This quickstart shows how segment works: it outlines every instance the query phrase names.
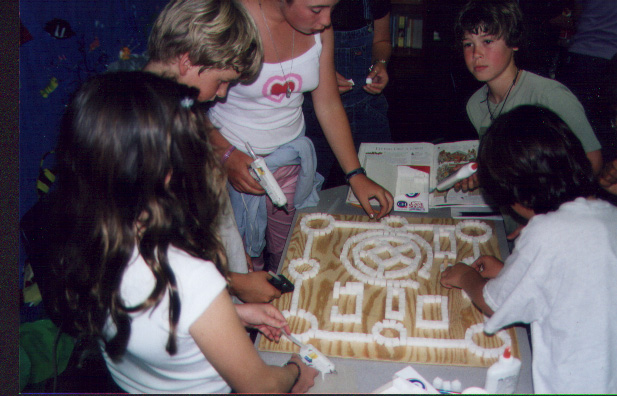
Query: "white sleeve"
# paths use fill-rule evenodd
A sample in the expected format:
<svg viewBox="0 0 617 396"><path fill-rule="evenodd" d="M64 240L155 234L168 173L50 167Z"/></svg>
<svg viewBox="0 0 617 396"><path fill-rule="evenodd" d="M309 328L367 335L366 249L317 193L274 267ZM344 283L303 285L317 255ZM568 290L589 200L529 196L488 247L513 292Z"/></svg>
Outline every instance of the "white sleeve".
<svg viewBox="0 0 617 396"><path fill-rule="evenodd" d="M195 320L202 315L213 301L222 291L226 292L227 282L212 262L199 259L190 256L183 252L181 253L187 256L183 258L183 267L180 271L175 265L173 269L176 275L176 279L181 302L181 309L179 329L188 330Z"/></svg>
<svg viewBox="0 0 617 396"><path fill-rule="evenodd" d="M530 323L542 317L552 302L552 297L550 293L551 285L555 280L553 274L551 278L550 269L551 253L546 253L546 249L542 249L534 239L532 234L526 231L526 235L521 235L514 251L506 261L503 269L497 277L487 282L483 289L483 296L488 306L493 310L495 314L485 323L485 331L492 334L503 327L517 322Z"/></svg>

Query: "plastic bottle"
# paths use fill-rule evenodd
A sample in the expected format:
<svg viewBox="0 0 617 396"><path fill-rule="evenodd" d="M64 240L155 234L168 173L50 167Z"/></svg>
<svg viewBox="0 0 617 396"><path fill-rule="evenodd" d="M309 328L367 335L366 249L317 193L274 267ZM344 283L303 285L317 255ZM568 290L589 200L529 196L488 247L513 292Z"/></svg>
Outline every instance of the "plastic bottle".
<svg viewBox="0 0 617 396"><path fill-rule="evenodd" d="M490 366L487 372L485 387L486 391L491 394L511 394L515 392L521 367L521 361L518 359L512 356L510 347L506 347L502 355L497 362Z"/></svg>

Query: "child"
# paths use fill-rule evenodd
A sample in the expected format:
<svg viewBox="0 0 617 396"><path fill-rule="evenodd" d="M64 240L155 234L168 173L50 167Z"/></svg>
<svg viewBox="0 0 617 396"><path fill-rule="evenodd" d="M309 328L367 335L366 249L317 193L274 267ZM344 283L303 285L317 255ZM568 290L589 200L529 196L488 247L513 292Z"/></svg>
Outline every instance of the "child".
<svg viewBox="0 0 617 396"><path fill-rule="evenodd" d="M266 266L275 269L279 264L296 208L314 205L318 199L316 191L322 180L315 176L315 150L309 139L304 136L305 125L302 113L303 93L311 91L315 111L329 143L352 189L369 216L381 218L391 211L394 200L389 192L368 178L357 157L348 120L341 102L334 67L334 37L330 22L330 13L337 0L242 0L258 26L264 48L264 65L257 79L249 85L237 85L231 88L226 101L215 105L209 112L209 117L220 132L213 140L213 145L224 150L224 165L229 175L231 200L238 226L252 257L260 257L265 245L272 256ZM250 143L258 156L267 156L266 161L282 189L286 193L288 213L274 206L270 200L263 197L264 191L249 173L247 168L253 160L247 153L245 142ZM376 198L382 206L378 212L369 205L370 198Z"/></svg>
<svg viewBox="0 0 617 396"><path fill-rule="evenodd" d="M262 64L263 50L257 27L242 5L235 1L209 0L171 0L157 18L149 38L148 46L149 62L143 70L174 79L179 82L199 89L199 99L200 103L226 97L229 84L237 80L244 81L249 80L257 75ZM243 302L268 302L280 296L280 291L268 282L269 275L263 271L249 272L243 244L231 208L226 208L219 232L225 246L229 264L230 291ZM222 152L215 153L219 158L223 156Z"/></svg>
<svg viewBox="0 0 617 396"><path fill-rule="evenodd" d="M387 66L392 50L390 30L390 0L340 0L332 12L331 18L334 37L336 79L344 108L350 124L356 152L362 142L392 142L388 116L388 103L383 92L389 81ZM317 170L325 179L323 189L344 184L344 176L337 166L335 157L325 137L315 114L310 94L304 94L303 112L306 124L306 135L314 144L317 156Z"/></svg>
<svg viewBox="0 0 617 396"><path fill-rule="evenodd" d="M563 119L581 142L590 161L595 174L599 172L602 166L601 147L585 115L583 107L572 93L563 85L556 81L545 78L519 68L515 61L515 55L524 44L523 15L516 0L472 0L466 4L459 13L455 28L457 39L462 45L466 66L476 79L486 84L469 99L467 105L467 114L481 138L486 130L497 117L520 105L539 105L550 109ZM464 190L478 188L477 177L472 177L463 182L461 186Z"/></svg>
<svg viewBox="0 0 617 396"><path fill-rule="evenodd" d="M606 202L593 197L598 188L582 146L564 122L549 110L532 106L521 106L499 117L489 129L481 142L478 157L480 182L488 195L501 205L508 205L530 221L521 234L514 250L504 264L493 256L482 256L470 266L459 263L442 272L441 283L444 287L462 288L489 318L485 325L485 332L492 333L503 327L519 322L530 323L533 358L532 366L534 389L537 393L617 393L617 351L615 341L617 330L617 312L612 305L617 298L617 290L614 286L617 276L617 208Z"/></svg>
<svg viewBox="0 0 617 396"><path fill-rule="evenodd" d="M245 304L234 306L226 289L226 261L223 247L217 235L219 214L226 204L225 176L210 148L205 115L195 105L198 91L150 73L138 72L101 74L84 84L67 110L58 141L58 188L51 220L57 231L57 241L51 246L55 288L53 304L62 329L78 336L99 338L110 373L119 386L131 393L217 393L229 391L275 393L289 391L304 392L311 386L317 371L302 364L295 355L285 367L267 366L259 357L242 324L256 327L269 337L278 339L281 327L289 330L282 314L269 304Z"/></svg>

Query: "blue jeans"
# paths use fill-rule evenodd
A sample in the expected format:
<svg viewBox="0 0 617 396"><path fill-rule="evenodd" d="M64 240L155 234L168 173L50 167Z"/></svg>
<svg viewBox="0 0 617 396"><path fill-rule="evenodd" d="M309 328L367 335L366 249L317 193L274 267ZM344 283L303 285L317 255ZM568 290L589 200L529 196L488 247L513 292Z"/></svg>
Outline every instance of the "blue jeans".
<svg viewBox="0 0 617 396"><path fill-rule="evenodd" d="M357 30L342 32L335 32L335 68L343 77L354 79L355 85L351 91L340 96L349 121L356 150L357 151L361 142L392 142L387 114L388 104L383 94L377 95L372 95L362 90L372 62L372 45L373 35L368 26ZM340 184L344 184L345 180L341 176L343 172L336 173L336 159L325 138L314 111L310 94L306 94L303 108L306 124L306 135L313 141L317 155L317 171L325 177L324 188L332 187Z"/></svg>

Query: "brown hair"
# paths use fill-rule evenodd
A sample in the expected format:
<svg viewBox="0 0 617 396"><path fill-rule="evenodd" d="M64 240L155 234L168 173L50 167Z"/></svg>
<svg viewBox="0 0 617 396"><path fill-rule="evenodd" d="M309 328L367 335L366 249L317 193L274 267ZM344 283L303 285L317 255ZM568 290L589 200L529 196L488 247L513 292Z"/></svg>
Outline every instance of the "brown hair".
<svg viewBox="0 0 617 396"><path fill-rule="evenodd" d="M171 354L176 352L175 333L180 313L180 302L174 274L167 257L168 248L172 245L196 257L214 262L224 276L226 261L223 247L217 233L220 213L225 207L225 176L210 147L205 116L194 104L199 91L147 72L120 72L97 75L82 86L66 111L58 142L58 186L50 219L58 241L50 246L55 287L52 300L56 317L63 325L64 330L76 336L99 337L107 320L111 320L116 330L115 335L106 341L106 351L114 359L125 352L131 330L130 314L155 307L168 293L170 332L166 350ZM136 306L125 306L119 291L123 274L136 249L151 270L156 283L148 298Z"/></svg>
<svg viewBox="0 0 617 396"><path fill-rule="evenodd" d="M460 44L466 31L477 35L480 32L496 36L505 40L507 46L511 48L516 47L521 47L525 44L523 16L522 12L516 0L471 0L459 12L455 27L456 40Z"/></svg>

